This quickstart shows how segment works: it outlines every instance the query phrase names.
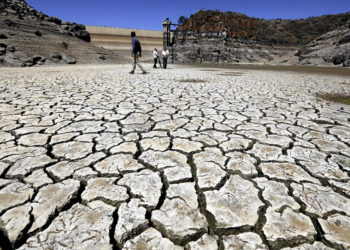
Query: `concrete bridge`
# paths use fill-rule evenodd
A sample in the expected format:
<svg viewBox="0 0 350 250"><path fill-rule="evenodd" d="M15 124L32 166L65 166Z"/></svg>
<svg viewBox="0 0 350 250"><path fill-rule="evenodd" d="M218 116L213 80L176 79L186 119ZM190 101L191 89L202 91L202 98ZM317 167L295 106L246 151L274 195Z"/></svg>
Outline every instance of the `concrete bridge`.
<svg viewBox="0 0 350 250"><path fill-rule="evenodd" d="M86 26L87 31L91 34L91 41L94 45L108 49L116 51L121 55L126 57L130 57L131 49L131 43L130 32L135 31L142 45L144 59L152 59L152 52L154 48L161 50L162 48L163 42L162 38L163 34L161 31L147 30L132 29L122 28L118 28L95 26Z"/></svg>

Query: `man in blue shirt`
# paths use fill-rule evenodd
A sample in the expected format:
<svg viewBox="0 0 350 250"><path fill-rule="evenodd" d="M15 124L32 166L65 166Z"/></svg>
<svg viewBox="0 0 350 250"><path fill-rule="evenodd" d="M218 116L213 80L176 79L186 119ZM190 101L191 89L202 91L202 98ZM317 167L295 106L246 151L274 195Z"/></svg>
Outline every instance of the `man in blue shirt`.
<svg viewBox="0 0 350 250"><path fill-rule="evenodd" d="M136 34L133 30L133 32L131 32L132 42L132 47L133 67L132 71L128 72L131 74L134 74L136 67L136 65L141 69L143 74L145 74L147 73L140 63L139 60L140 57L142 57L142 52L141 45L137 37L136 38Z"/></svg>

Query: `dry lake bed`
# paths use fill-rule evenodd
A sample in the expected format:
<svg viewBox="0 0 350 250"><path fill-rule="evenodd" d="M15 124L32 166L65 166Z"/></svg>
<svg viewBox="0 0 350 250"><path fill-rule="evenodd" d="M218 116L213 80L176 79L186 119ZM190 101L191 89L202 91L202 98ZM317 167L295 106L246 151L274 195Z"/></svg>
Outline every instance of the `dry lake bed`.
<svg viewBox="0 0 350 250"><path fill-rule="evenodd" d="M130 65L89 66L64 66L0 70L0 249L157 249L161 250L184 249L350 249L350 107L347 103L350 92L350 78L346 75L330 75L311 72L211 68L170 65L170 69L150 70L148 75L129 75ZM342 96L341 102L335 102L330 96Z"/></svg>

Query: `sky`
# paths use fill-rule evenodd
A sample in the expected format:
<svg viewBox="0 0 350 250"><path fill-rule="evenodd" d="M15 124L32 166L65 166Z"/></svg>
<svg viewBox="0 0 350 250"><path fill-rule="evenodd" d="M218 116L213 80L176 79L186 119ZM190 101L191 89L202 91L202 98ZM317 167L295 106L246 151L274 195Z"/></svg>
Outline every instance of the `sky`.
<svg viewBox="0 0 350 250"><path fill-rule="evenodd" d="M253 17L268 19L282 18L287 19L296 19L327 14L336 14L350 11L350 0L175 0L171 1L157 0L94 0L25 0L34 8L48 15L58 17L63 20L89 25L139 29L162 30L161 23L168 16L173 23L177 23L178 17L183 16L188 17L201 9L210 10L232 11L241 13Z"/></svg>

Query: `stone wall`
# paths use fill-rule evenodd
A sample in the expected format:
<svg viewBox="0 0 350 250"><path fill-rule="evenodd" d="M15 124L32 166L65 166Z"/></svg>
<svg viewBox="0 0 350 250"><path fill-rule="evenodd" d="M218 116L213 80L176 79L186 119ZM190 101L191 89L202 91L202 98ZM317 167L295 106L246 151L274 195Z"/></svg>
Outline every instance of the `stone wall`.
<svg viewBox="0 0 350 250"><path fill-rule="evenodd" d="M162 31L144 30L133 29L119 28L106 27L94 26L86 26L87 31L91 34L91 42L95 45L106 49L115 51L119 54L126 57L130 57L131 47L131 40L130 35L131 31L135 31L137 36L141 42L143 53L143 59L152 59L152 52L154 48L161 50L163 42L162 41Z"/></svg>

